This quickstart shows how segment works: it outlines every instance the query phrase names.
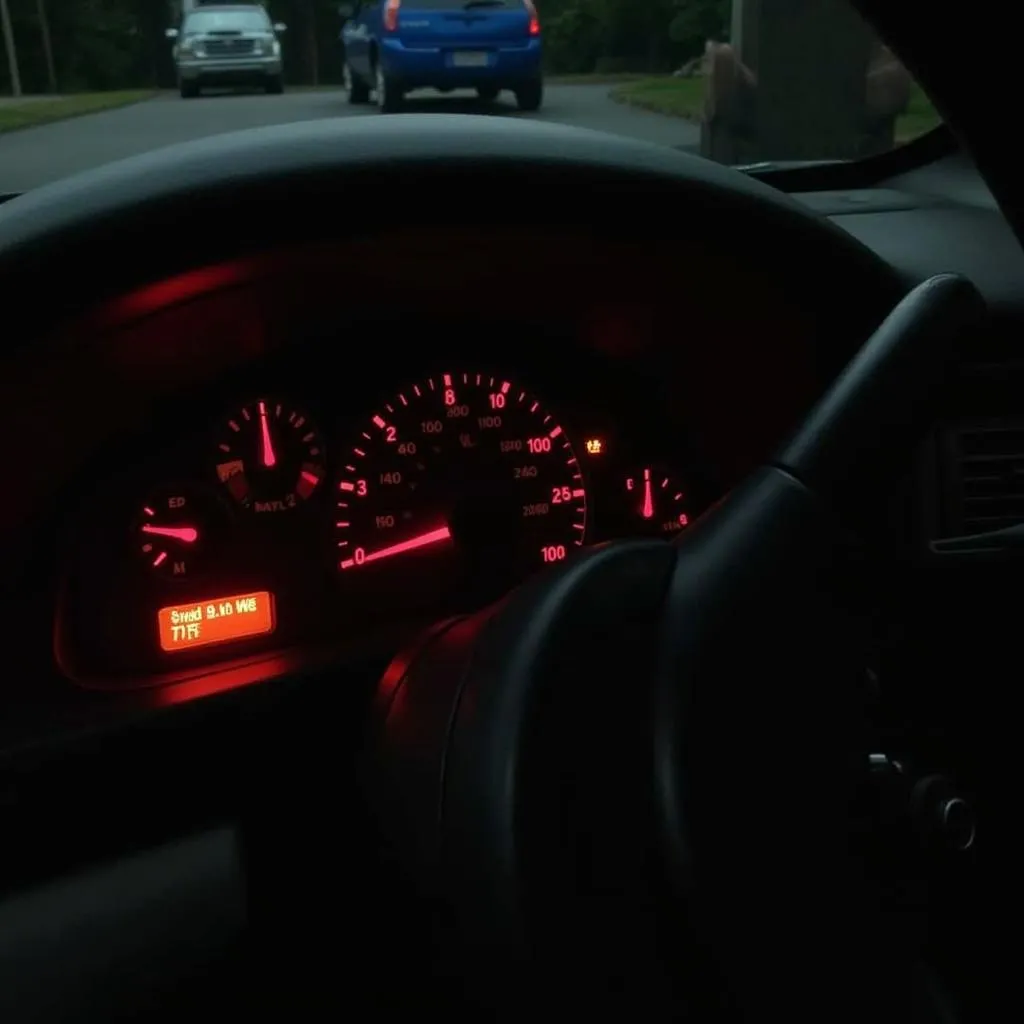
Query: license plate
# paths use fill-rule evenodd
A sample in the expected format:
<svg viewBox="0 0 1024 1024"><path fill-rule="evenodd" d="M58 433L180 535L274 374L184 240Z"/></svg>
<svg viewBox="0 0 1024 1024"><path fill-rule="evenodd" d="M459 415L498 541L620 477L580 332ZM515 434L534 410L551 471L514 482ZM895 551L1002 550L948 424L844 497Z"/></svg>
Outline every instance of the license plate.
<svg viewBox="0 0 1024 1024"><path fill-rule="evenodd" d="M452 53L452 62L454 66L461 67L486 67L489 62L489 55L485 52L462 51Z"/></svg>

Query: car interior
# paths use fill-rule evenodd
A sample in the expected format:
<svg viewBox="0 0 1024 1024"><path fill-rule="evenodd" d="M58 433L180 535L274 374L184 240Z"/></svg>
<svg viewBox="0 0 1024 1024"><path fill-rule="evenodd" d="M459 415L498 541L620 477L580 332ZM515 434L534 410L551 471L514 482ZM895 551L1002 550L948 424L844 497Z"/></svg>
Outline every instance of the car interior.
<svg viewBox="0 0 1024 1024"><path fill-rule="evenodd" d="M1 425L11 444L0 527L7 672L0 699L0 1019L10 1022L176 1020L197 1012L435 1012L497 1021L549 1010L661 1020L974 1021L993 1014L1014 908L1005 839L1016 769L1009 690L1016 676L1014 583L1024 534L1023 183L993 97L1010 95L1014 42L998 33L968 74L956 25L919 0L859 0L857 5L930 93L946 124L924 138L856 163L736 171L674 150L548 123L441 113L291 124L202 139L100 168L7 200L0 207Z"/></svg>

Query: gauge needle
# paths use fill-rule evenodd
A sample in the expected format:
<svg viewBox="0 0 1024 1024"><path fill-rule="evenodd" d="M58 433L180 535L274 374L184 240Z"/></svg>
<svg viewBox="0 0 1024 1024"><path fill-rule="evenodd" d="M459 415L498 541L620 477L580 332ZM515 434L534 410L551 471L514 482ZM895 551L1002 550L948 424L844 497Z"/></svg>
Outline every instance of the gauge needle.
<svg viewBox="0 0 1024 1024"><path fill-rule="evenodd" d="M262 457L263 465L268 468L272 468L276 463L276 457L274 451L270 433L266 405L262 400L259 404L259 411L261 427L262 445Z"/></svg>
<svg viewBox="0 0 1024 1024"><path fill-rule="evenodd" d="M651 471L649 467L644 470L644 497L642 509L642 514L643 518L649 519L653 517L654 513L651 479Z"/></svg>
<svg viewBox="0 0 1024 1024"><path fill-rule="evenodd" d="M448 540L451 536L450 528L445 526L364 555L357 559L347 560L341 564L343 569L355 564L363 564L399 555L414 550Z"/></svg>
<svg viewBox="0 0 1024 1024"><path fill-rule="evenodd" d="M194 543L198 538L198 531L192 527L162 527L149 524L144 524L141 528L141 532L149 534L171 538L187 543Z"/></svg>

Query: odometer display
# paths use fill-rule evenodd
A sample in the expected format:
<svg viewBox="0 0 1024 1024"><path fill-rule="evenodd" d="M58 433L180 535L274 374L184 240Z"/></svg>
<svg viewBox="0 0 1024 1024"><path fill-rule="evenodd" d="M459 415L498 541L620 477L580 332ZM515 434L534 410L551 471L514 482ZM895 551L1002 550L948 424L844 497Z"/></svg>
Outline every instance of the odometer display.
<svg viewBox="0 0 1024 1024"><path fill-rule="evenodd" d="M370 417L347 452L337 489L336 541L339 570L386 578L396 587L421 594L460 585L476 591L509 584L548 563L559 562L584 541L586 528L586 494L581 471L566 432L536 398L507 378L481 373L437 374L399 392Z"/></svg>

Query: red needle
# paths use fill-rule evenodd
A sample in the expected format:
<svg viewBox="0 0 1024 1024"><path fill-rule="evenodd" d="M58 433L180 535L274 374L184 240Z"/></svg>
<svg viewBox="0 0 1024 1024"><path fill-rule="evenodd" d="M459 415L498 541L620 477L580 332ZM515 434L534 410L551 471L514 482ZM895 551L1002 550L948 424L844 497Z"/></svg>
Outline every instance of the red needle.
<svg viewBox="0 0 1024 1024"><path fill-rule="evenodd" d="M266 407L265 402L259 402L259 412L261 424L262 438L262 457L263 465L268 468L272 468L276 463L276 457L273 448L269 427Z"/></svg>
<svg viewBox="0 0 1024 1024"><path fill-rule="evenodd" d="M198 538L198 531L192 527L161 527L148 524L144 524L141 528L142 532L150 534L172 538L187 543L194 543Z"/></svg>
<svg viewBox="0 0 1024 1024"><path fill-rule="evenodd" d="M424 533L412 538L378 550L374 552L363 554L351 559L347 559L341 563L341 568L347 568L353 565L359 565L395 556L427 546L448 540L451 536L450 530L447 526ZM363 549L356 549L357 554Z"/></svg>
<svg viewBox="0 0 1024 1024"><path fill-rule="evenodd" d="M647 519L653 518L654 512L651 481L650 479L651 471L649 467L644 470L644 478L645 484L644 497L642 509L642 516Z"/></svg>

